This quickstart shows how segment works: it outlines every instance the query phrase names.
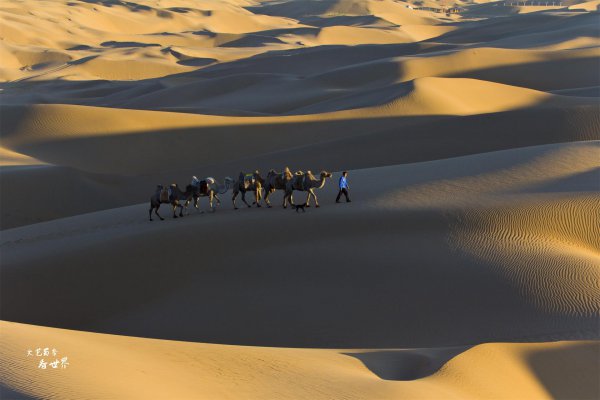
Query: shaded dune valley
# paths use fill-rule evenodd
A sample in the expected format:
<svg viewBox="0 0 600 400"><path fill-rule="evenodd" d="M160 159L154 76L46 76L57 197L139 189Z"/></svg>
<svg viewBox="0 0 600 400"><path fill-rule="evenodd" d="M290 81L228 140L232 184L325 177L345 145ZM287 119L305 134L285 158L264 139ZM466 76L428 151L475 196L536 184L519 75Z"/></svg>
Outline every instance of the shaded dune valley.
<svg viewBox="0 0 600 400"><path fill-rule="evenodd" d="M7 0L0 4L0 399L541 399L592 400L600 395L600 1L374 0ZM163 203L155 214L149 199L162 197L156 186L175 184L192 202L181 211ZM342 171L346 171L350 201L336 202ZM282 207L291 189L295 206ZM206 183L191 186L193 176ZM201 193L195 209L192 193ZM256 186L263 195L255 205ZM218 195L212 209L209 193Z"/></svg>

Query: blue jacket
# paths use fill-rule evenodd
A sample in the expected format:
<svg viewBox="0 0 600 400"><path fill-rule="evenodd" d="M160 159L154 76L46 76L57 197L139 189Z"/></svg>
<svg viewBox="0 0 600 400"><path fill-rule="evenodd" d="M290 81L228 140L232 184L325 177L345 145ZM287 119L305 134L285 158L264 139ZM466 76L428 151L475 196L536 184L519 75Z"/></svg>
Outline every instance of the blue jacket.
<svg viewBox="0 0 600 400"><path fill-rule="evenodd" d="M347 179L343 176L342 176L339 181L339 186L340 190L346 188L344 189L349 189L348 182L347 184Z"/></svg>

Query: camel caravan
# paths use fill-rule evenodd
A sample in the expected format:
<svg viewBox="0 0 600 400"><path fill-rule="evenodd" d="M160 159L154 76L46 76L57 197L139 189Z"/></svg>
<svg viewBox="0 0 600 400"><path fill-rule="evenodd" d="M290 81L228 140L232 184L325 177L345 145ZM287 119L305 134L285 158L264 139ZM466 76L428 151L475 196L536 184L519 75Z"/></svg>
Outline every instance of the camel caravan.
<svg viewBox="0 0 600 400"><path fill-rule="evenodd" d="M150 200L149 218L152 222L152 211L162 220L165 220L158 212L161 204L169 204L173 211L173 218L178 218L177 211L179 211L179 217L184 217L184 212L192 202L197 211L199 211L199 197L208 197L210 210L214 213L216 205L221 205L219 196L232 190L232 201L234 209L238 209L236 202L237 197L241 194L241 200L248 207L255 205L260 208L263 200L267 207L272 207L269 197L278 190L283 192L283 208L287 208L288 204L292 207L296 207L293 201L293 191L307 192L307 197L303 207L309 207L312 197L316 207L320 207L314 190L323 188L327 179L332 177L332 173L323 170L318 178L309 171L305 172L299 171L293 173L286 167L284 171L280 173L270 169L266 177L262 177L259 171L248 173L240 172L237 181L227 176L221 184L211 177L201 180L194 176L190 184L186 185L185 190L181 190L177 184L172 184L167 187L159 184ZM245 195L251 191L254 195L254 201L250 205L246 200Z"/></svg>

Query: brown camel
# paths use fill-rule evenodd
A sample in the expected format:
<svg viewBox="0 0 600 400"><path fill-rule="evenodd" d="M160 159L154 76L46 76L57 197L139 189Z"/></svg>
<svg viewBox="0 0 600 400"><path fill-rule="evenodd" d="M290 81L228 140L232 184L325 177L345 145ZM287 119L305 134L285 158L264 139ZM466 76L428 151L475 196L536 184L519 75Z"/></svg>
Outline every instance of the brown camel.
<svg viewBox="0 0 600 400"><path fill-rule="evenodd" d="M214 178L208 177L203 180L199 180L194 176L192 181L194 206L199 212L199 197L208 197L210 209L214 212L216 209L213 205L213 201L217 200L217 205L221 204L218 194L223 194L233 187L234 181L231 177L226 177L223 184L219 184ZM189 201L184 204L185 209L189 205Z"/></svg>
<svg viewBox="0 0 600 400"><path fill-rule="evenodd" d="M254 173L245 174L241 171L238 179L233 186L233 193L232 200L234 208L237 210L236 201L237 196L241 193L242 195L242 200L248 207L252 206L246 202L245 197L246 192L255 192L255 201L256 202L252 203L257 205L257 207L261 207L260 202L262 195L262 189L265 181L260 175L259 171L255 171Z"/></svg>
<svg viewBox="0 0 600 400"><path fill-rule="evenodd" d="M306 207L310 207L310 200L311 196L314 197L316 207L319 207L318 201L314 189L320 189L324 187L327 178L332 178L332 173L323 170L320 174L320 179L317 179L309 170L304 174L297 172L295 175L286 185L286 191L285 195L289 200L291 205L293 205L292 200L292 194L294 190L308 192L306 203Z"/></svg>
<svg viewBox="0 0 600 400"><path fill-rule="evenodd" d="M161 204L170 204L173 208L173 218L177 218L176 209L180 209L179 217L183 217L183 206L180 202L188 202L192 197L193 190L192 185L186 185L186 192L182 192L176 184L172 184L169 188L168 192L162 185L158 185L154 194L150 199L149 219L153 222L152 215L152 211L154 210L157 216L162 220L164 220L158 212L158 210Z"/></svg>
<svg viewBox="0 0 600 400"><path fill-rule="evenodd" d="M277 190L281 190L285 191L286 189L287 182L293 178L293 175L287 166L282 173L279 173L274 170L273 169L269 171L265 180L264 190L265 192L265 196L264 201L270 209L271 205L269 200L269 196ZM284 196L283 203L283 207L287 209L287 196Z"/></svg>

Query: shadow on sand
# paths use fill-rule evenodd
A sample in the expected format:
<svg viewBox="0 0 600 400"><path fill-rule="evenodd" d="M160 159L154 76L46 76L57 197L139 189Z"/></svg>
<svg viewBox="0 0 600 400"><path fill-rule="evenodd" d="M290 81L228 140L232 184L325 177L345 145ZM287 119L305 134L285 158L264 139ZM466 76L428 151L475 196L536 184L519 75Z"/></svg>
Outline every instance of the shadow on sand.
<svg viewBox="0 0 600 400"><path fill-rule="evenodd" d="M366 367L380 378L385 380L404 381L410 381L423 378L431 375L438 371L443 365L456 356L469 349L471 346L424 349L388 350L363 352L343 353L344 354L356 358L362 362Z"/></svg>

